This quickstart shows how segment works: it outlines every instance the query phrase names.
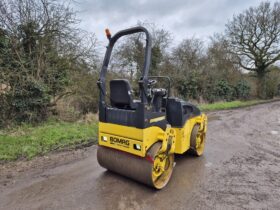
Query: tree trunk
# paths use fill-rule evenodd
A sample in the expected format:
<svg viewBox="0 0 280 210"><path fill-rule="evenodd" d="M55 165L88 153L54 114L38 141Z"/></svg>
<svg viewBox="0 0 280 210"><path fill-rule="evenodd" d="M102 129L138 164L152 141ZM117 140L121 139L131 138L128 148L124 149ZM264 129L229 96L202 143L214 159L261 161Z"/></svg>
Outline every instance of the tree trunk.
<svg viewBox="0 0 280 210"><path fill-rule="evenodd" d="M257 72L257 94L258 98L263 99L267 98L266 97L265 77L265 73L264 71L261 71Z"/></svg>

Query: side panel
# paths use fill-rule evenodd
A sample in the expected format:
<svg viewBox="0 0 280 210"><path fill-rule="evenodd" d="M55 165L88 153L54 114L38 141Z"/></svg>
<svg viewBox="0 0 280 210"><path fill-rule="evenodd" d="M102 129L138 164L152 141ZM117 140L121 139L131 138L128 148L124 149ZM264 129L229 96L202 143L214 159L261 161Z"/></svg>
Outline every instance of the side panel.
<svg viewBox="0 0 280 210"><path fill-rule="evenodd" d="M106 133L100 132L99 135L99 145L100 145L112 148L126 152L132 153L132 154L140 156L143 156L143 142L141 141L136 140L120 136L114 135L113 135Z"/></svg>
<svg viewBox="0 0 280 210"><path fill-rule="evenodd" d="M202 121L203 115L199 115L201 116L194 117L190 119L187 120L183 127L184 128L173 128L176 132L175 151L175 153L180 154L182 154L187 151L190 147L190 138L193 127L197 122L198 124L202 123Z"/></svg>
<svg viewBox="0 0 280 210"><path fill-rule="evenodd" d="M104 133L125 137L123 138L128 138L136 140L141 141L143 140L144 130L145 129L141 129L133 127L121 125L111 123L107 123L99 122L99 133Z"/></svg>
<svg viewBox="0 0 280 210"><path fill-rule="evenodd" d="M138 156L145 157L147 150L156 142L163 139L165 135L165 131L158 127L154 126L147 128L143 129L115 124L99 122L99 137L98 141L100 145L112 148L133 154Z"/></svg>

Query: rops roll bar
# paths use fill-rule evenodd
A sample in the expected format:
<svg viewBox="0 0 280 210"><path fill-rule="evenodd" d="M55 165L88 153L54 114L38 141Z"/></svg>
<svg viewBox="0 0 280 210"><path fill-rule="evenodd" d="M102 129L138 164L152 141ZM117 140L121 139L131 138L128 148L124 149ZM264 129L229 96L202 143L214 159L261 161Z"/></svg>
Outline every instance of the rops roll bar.
<svg viewBox="0 0 280 210"><path fill-rule="evenodd" d="M146 103L147 102L147 98L146 94L147 90L148 77L151 60L151 55L152 43L151 36L147 29L143 27L139 26L120 31L113 36L111 38L111 35L108 29L106 29L106 34L109 41L106 52L102 67L100 74L100 77L98 81L98 85L100 89L103 94L100 95L100 102L105 102L106 85L105 84L106 76L109 63L112 51L114 46L116 42L120 37L137 33L141 33L141 32L145 33L146 39L145 57L144 62L144 66L142 72L142 76L139 81L140 96L142 103Z"/></svg>

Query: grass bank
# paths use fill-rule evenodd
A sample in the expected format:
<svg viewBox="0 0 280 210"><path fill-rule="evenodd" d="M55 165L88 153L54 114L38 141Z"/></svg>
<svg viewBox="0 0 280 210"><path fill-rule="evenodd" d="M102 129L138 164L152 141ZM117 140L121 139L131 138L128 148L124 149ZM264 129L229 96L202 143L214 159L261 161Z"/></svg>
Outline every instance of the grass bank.
<svg viewBox="0 0 280 210"><path fill-rule="evenodd" d="M97 123L86 124L84 123L77 123L55 122L47 122L43 124L35 127L28 125L23 125L12 129L4 130L0 130L0 162L3 162L20 159L30 159L34 157L34 156L43 155L51 151L64 149L69 147L69 149L96 143L97 127Z"/></svg>
<svg viewBox="0 0 280 210"><path fill-rule="evenodd" d="M272 100L257 100L243 101L239 101L223 102L219 102L211 104L200 104L198 107L203 111L209 111L222 110L238 108L246 107L259 104L271 102L279 100L280 99L276 99Z"/></svg>

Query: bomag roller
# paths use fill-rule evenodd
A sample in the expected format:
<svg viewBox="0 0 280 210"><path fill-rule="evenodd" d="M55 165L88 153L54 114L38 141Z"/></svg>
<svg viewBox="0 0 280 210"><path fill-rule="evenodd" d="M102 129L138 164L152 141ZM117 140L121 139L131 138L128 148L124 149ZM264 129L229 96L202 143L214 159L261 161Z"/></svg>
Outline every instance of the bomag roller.
<svg viewBox="0 0 280 210"><path fill-rule="evenodd" d="M100 91L99 106L99 135L97 157L99 164L103 167L114 172L158 189L162 189L169 181L175 164L174 159L174 154L182 154L188 151L196 156L201 156L204 150L207 125L207 117L196 106L175 97L170 97L170 78L161 76L148 76L151 60L151 48L152 44L151 36L147 29L143 27L136 27L120 31L112 37L108 29L106 29L106 34L109 41L99 79L97 83ZM111 55L112 50L117 40L124 36L136 33L144 33L146 37L144 63L142 74L138 81L139 85L139 95L138 100L135 100L128 80L122 79L114 79L109 82L110 92L107 101L106 82L106 75ZM166 80L166 88L156 88L155 85L159 79Z"/></svg>

